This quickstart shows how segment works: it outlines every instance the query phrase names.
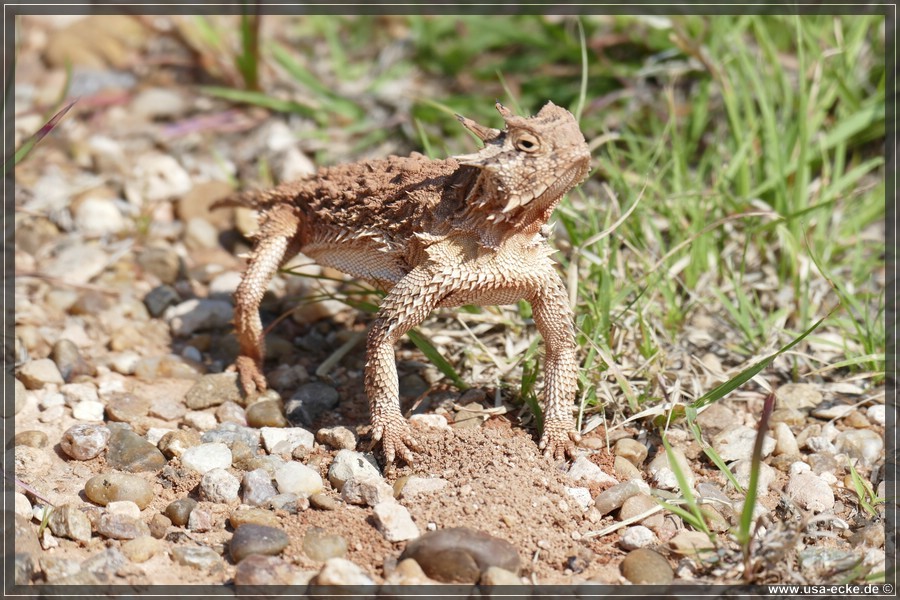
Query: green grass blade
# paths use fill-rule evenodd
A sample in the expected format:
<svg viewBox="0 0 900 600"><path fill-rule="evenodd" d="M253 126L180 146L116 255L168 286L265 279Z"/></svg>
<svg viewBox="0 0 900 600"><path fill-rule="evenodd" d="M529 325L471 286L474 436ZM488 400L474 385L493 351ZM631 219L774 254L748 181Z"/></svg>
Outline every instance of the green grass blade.
<svg viewBox="0 0 900 600"><path fill-rule="evenodd" d="M417 330L413 329L408 332L407 336L443 374L450 379L454 386L463 392L470 387L463 380L453 367L430 342L426 337Z"/></svg>

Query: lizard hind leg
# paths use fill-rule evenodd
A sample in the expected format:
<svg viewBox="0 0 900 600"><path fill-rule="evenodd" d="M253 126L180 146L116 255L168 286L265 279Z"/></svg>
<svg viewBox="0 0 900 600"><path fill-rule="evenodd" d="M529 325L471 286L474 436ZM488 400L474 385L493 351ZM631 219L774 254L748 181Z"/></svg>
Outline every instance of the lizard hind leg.
<svg viewBox="0 0 900 600"><path fill-rule="evenodd" d="M248 395L257 390L266 390L267 384L262 369L265 352L262 326L259 309L264 294L277 269L299 251L299 235L300 219L290 205L279 205L263 214L260 228L254 237L256 241L247 267L234 295L235 304L234 323L241 351L232 368L238 371L243 389Z"/></svg>

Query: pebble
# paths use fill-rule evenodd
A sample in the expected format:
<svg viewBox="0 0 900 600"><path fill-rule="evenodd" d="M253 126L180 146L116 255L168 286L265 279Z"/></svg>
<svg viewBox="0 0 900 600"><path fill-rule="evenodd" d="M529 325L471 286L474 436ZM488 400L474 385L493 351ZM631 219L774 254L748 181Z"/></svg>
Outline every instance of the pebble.
<svg viewBox="0 0 900 600"><path fill-rule="evenodd" d="M849 539L850 544L855 547L864 546L868 546L874 548L881 548L885 545L886 534L884 525L879 523L870 523L853 532Z"/></svg>
<svg viewBox="0 0 900 600"><path fill-rule="evenodd" d="M595 500L595 507L603 516L621 507L628 498L642 492L642 488L637 482L629 481L611 487L598 494Z"/></svg>
<svg viewBox="0 0 900 600"><path fill-rule="evenodd" d="M624 438L617 441L614 447L614 452L616 456L626 459L639 469L648 455L648 450L645 445L633 439L628 438Z"/></svg>
<svg viewBox="0 0 900 600"><path fill-rule="evenodd" d="M866 411L866 415L871 422L878 425L884 426L886 422L886 408L884 404L877 404L869 407Z"/></svg>
<svg viewBox="0 0 900 600"><path fill-rule="evenodd" d="M483 572L479 581L480 585L502 585L507 586L516 585L520 585L523 583L516 574L501 568L494 566L490 566Z"/></svg>
<svg viewBox="0 0 900 600"><path fill-rule="evenodd" d="M69 382L80 376L91 376L95 374L96 370L93 366L84 359L78 347L73 341L64 338L57 341L51 349L50 358L56 365L62 378L67 382Z"/></svg>
<svg viewBox="0 0 900 600"><path fill-rule="evenodd" d="M149 313L154 318L160 318L168 308L175 305L181 301L181 298L177 291L171 285L162 284L153 288L145 296L143 301Z"/></svg>
<svg viewBox="0 0 900 600"><path fill-rule="evenodd" d="M19 492L15 492L14 497L14 512L25 517L30 519L32 515L32 507L30 502L26 496Z"/></svg>
<svg viewBox="0 0 900 600"><path fill-rule="evenodd" d="M173 525L180 527L187 525L191 512L198 506L198 502L191 498L181 498L170 503L165 510L165 516L168 517Z"/></svg>
<svg viewBox="0 0 900 600"><path fill-rule="evenodd" d="M198 299L190 299L166 310L165 317L168 321L173 335L180 337L186 337L198 331L225 327L231 323L233 316L233 309L230 302L222 300Z"/></svg>
<svg viewBox="0 0 900 600"><path fill-rule="evenodd" d="M759 477L757 483L757 493L761 496L765 496L775 481L777 474L776 470L764 462L760 462L759 467ZM730 466L737 481L745 490L749 487L752 461L748 460L741 460Z"/></svg>
<svg viewBox="0 0 900 600"><path fill-rule="evenodd" d="M794 383L789 383L778 388L775 392L778 408L790 408L806 412L822 403L823 397L816 386L810 384Z"/></svg>
<svg viewBox="0 0 900 600"><path fill-rule="evenodd" d="M185 425L199 431L204 432L214 429L218 423L215 416L213 413L205 411L187 411L182 420Z"/></svg>
<svg viewBox="0 0 900 600"><path fill-rule="evenodd" d="M350 561L343 558L332 558L327 560L322 568L311 583L318 585L336 585L347 586L351 585L362 586L369 586L374 585L373 579L366 574L360 567Z"/></svg>
<svg viewBox="0 0 900 600"><path fill-rule="evenodd" d="M775 446L773 452L774 456L785 455L799 455L800 451L796 438L787 424L783 422L778 422L773 425L772 430L775 441Z"/></svg>
<svg viewBox="0 0 900 600"><path fill-rule="evenodd" d="M429 579L416 561L410 559L406 559L399 562L392 573L386 574L386 582L391 585L423 585L434 584L435 582Z"/></svg>
<svg viewBox="0 0 900 600"><path fill-rule="evenodd" d="M122 553L132 562L137 563L143 563L162 551L163 545L160 540L150 536L143 535L122 543L121 548Z"/></svg>
<svg viewBox="0 0 900 600"><path fill-rule="evenodd" d="M169 247L148 247L138 253L136 257L137 264L145 271L155 276L164 284L172 284L177 281L184 268L182 260L175 250Z"/></svg>
<svg viewBox="0 0 900 600"><path fill-rule="evenodd" d="M124 567L127 563L127 559L123 553L116 547L111 547L88 558L81 563L81 569L96 575L101 575L106 579Z"/></svg>
<svg viewBox="0 0 900 600"><path fill-rule="evenodd" d="M227 401L216 407L215 415L220 423L234 423L243 426L247 426L246 412L238 403Z"/></svg>
<svg viewBox="0 0 900 600"><path fill-rule="evenodd" d="M816 418L829 421L840 419L846 417L855 410L853 405L840 402L824 402L810 411L811 415Z"/></svg>
<svg viewBox="0 0 900 600"><path fill-rule="evenodd" d="M250 471L245 472L242 479L242 491L241 498L243 503L252 506L263 506L267 501L278 493L272 482L270 474L265 469L255 469Z"/></svg>
<svg viewBox="0 0 900 600"><path fill-rule="evenodd" d="M49 526L54 535L82 542L88 542L91 538L91 525L90 520L86 514L73 505L69 504L55 508L50 514L48 521Z"/></svg>
<svg viewBox="0 0 900 600"><path fill-rule="evenodd" d="M18 378L24 385L26 389L33 390L40 389L49 384L59 385L63 385L65 382L56 364L50 358L38 359L29 361L22 366L18 373Z"/></svg>
<svg viewBox="0 0 900 600"><path fill-rule="evenodd" d="M138 353L131 351L125 351L116 353L109 356L108 363L110 369L115 372L124 375L130 375L134 374L138 364L141 359Z"/></svg>
<svg viewBox="0 0 900 600"><path fill-rule="evenodd" d="M315 441L321 444L327 445L335 449L339 450L343 449L352 450L356 449L357 440L356 435L348 428L340 426L329 428L320 428L315 435Z"/></svg>
<svg viewBox="0 0 900 600"><path fill-rule="evenodd" d="M619 483L615 478L605 472L597 465L585 456L580 456L574 460L568 471L568 477L573 481L578 481L583 479L590 482L615 484Z"/></svg>
<svg viewBox="0 0 900 600"><path fill-rule="evenodd" d="M230 555L236 564L251 554L272 555L277 555L285 549L290 541L288 536L282 529L256 524L244 524L236 528L229 545Z"/></svg>
<svg viewBox="0 0 900 600"><path fill-rule="evenodd" d="M724 461L729 462L741 460L751 460L757 435L757 430L741 425L737 425L726 429L714 436L711 443L713 447ZM765 457L772 453L775 447L775 440L767 435L763 439L762 456Z"/></svg>
<svg viewBox="0 0 900 600"><path fill-rule="evenodd" d="M289 454L299 447L307 448L311 450L314 445L314 437L313 433L305 429L298 427L261 427L260 432L264 447L271 454Z"/></svg>
<svg viewBox="0 0 900 600"><path fill-rule="evenodd" d="M276 556L266 556L259 554L254 554L246 557L237 564L234 575L234 586L256 586L289 585L293 583L294 565Z"/></svg>
<svg viewBox="0 0 900 600"><path fill-rule="evenodd" d="M232 512L229 516L229 522L235 530L245 524L253 524L274 527L280 526L280 521L271 511L258 508L241 508Z"/></svg>
<svg viewBox="0 0 900 600"><path fill-rule="evenodd" d="M381 501L373 506L373 517L376 527L389 542L405 541L419 537L420 533L407 509L389 495L389 499ZM391 487L384 484L389 489Z"/></svg>
<svg viewBox="0 0 900 600"><path fill-rule="evenodd" d="M135 364L134 375L140 379L151 381L168 378L193 380L199 378L203 373L204 369L203 365L188 360L173 354L165 354L167 355L142 358Z"/></svg>
<svg viewBox="0 0 900 600"><path fill-rule="evenodd" d="M626 550L634 550L640 548L644 548L656 542L656 537L650 529L641 525L637 525L626 528L622 533L620 537L619 543L622 548Z"/></svg>
<svg viewBox="0 0 900 600"><path fill-rule="evenodd" d="M72 407L72 417L80 421L103 421L103 416L106 411L106 406L101 402L97 400L84 400Z"/></svg>
<svg viewBox="0 0 900 600"><path fill-rule="evenodd" d="M858 460L860 465L864 467L871 467L884 457L884 442L882 436L870 429L857 429L840 432L835 440L835 445L838 451L846 454L850 457Z"/></svg>
<svg viewBox="0 0 900 600"><path fill-rule="evenodd" d="M288 427L290 424L284 414L283 403L279 400L263 400L254 403L247 407L247 424L253 427L259 427L268 429L272 429L280 427Z"/></svg>
<svg viewBox="0 0 900 600"><path fill-rule="evenodd" d="M858 410L854 410L848 414L845 419L845 424L851 427L858 429L868 428L870 425L870 421L863 413Z"/></svg>
<svg viewBox="0 0 900 600"><path fill-rule="evenodd" d="M108 198L92 196L83 198L73 210L74 223L78 230L86 237L91 238L114 234L120 232L125 228L126 222L121 212L116 205L114 201Z"/></svg>
<svg viewBox="0 0 900 600"><path fill-rule="evenodd" d="M436 477L424 477L412 476L408 478L400 491L400 497L406 499L414 497L420 494L437 492L443 490L449 485L449 481L445 479Z"/></svg>
<svg viewBox="0 0 900 600"><path fill-rule="evenodd" d="M427 427L435 429L448 431L452 430L445 416L439 414L430 413L426 414L418 414L412 415L409 419L410 424L413 425Z"/></svg>
<svg viewBox="0 0 900 600"><path fill-rule="evenodd" d="M224 443L218 442L205 443L185 449L180 458L183 466L203 474L215 468L227 468L231 466L232 460L232 452Z"/></svg>
<svg viewBox="0 0 900 600"><path fill-rule="evenodd" d="M581 510L585 511L589 509L593 503L593 499L589 488L581 487L566 487L565 490L568 496L574 500Z"/></svg>
<svg viewBox="0 0 900 600"><path fill-rule="evenodd" d="M834 507L835 499L831 486L817 475L810 473L798 473L791 476L785 488L788 497L799 505L802 509L817 512L829 511Z"/></svg>
<svg viewBox="0 0 900 600"><path fill-rule="evenodd" d="M616 478L620 481L638 480L642 480L642 475L640 470L630 461L620 456L616 456L614 460L614 470Z"/></svg>
<svg viewBox="0 0 900 600"><path fill-rule="evenodd" d="M45 448L49 443L49 438L45 432L37 430L29 430L16 433L13 439L13 446L27 446L35 448Z"/></svg>
<svg viewBox="0 0 900 600"><path fill-rule="evenodd" d="M41 568L48 583L56 583L64 578L78 574L81 570L80 562L74 559L55 555L41 556Z"/></svg>
<svg viewBox="0 0 900 600"><path fill-rule="evenodd" d="M236 443L242 443L246 448L255 450L259 444L260 436L260 432L256 429L235 423L223 423L203 433L200 440L204 443L220 442L228 446L232 449L232 453L234 456Z"/></svg>
<svg viewBox="0 0 900 600"><path fill-rule="evenodd" d="M207 248L215 248L219 245L218 238L218 230L204 218L191 218L185 223L184 240L185 246L190 250L195 250Z"/></svg>
<svg viewBox="0 0 900 600"><path fill-rule="evenodd" d="M476 583L480 578L482 572L491 566L496 566L517 574L521 565L516 547L504 540L483 532L464 527L455 527L426 533L408 544L398 560L410 558L416 561L430 578L447 583Z"/></svg>
<svg viewBox="0 0 900 600"><path fill-rule="evenodd" d="M63 396L67 405L73 406L79 402L88 400L91 401L99 401L99 398L96 386L92 383L68 383L60 387L60 392Z"/></svg>
<svg viewBox="0 0 900 600"><path fill-rule="evenodd" d="M293 423L308 427L326 412L334 408L339 400L339 394L337 390L323 382L313 382L302 385L285 403L285 412L289 421Z"/></svg>
<svg viewBox="0 0 900 600"><path fill-rule="evenodd" d="M287 462L276 470L275 475L275 479L278 490L282 493L293 493L303 497L308 497L313 494L323 491L324 487L323 481L318 472L305 465L295 462Z"/></svg>
<svg viewBox="0 0 900 600"><path fill-rule="evenodd" d="M158 448L163 452L164 456L170 459L172 458L181 457L184 451L201 443L200 434L193 430L176 430L169 433L164 434L157 444Z"/></svg>
<svg viewBox="0 0 900 600"><path fill-rule="evenodd" d="M142 510L148 506L155 496L153 485L139 476L120 473L106 473L92 477L85 485L85 495L93 502L105 507L109 502L128 500L132 501Z"/></svg>
<svg viewBox="0 0 900 600"><path fill-rule="evenodd" d="M621 572L626 579L634 584L665 585L671 584L674 578L674 572L666 559L656 552L646 548L639 548L627 553L620 566Z"/></svg>
<svg viewBox="0 0 900 600"><path fill-rule="evenodd" d="M715 545L710 541L708 536L704 532L683 530L669 540L669 545L675 552L684 556L695 556L702 553L711 552L715 552Z"/></svg>
<svg viewBox="0 0 900 600"><path fill-rule="evenodd" d="M734 412L722 403L718 402L710 405L697 415L696 422L707 437L711 437L728 428L734 425L738 420Z"/></svg>
<svg viewBox="0 0 900 600"><path fill-rule="evenodd" d="M348 545L346 539L339 535L329 533L324 529L317 527L310 527L306 532L302 540L302 548L304 552L310 559L318 561L326 561L332 558L340 558L345 556L348 549Z"/></svg>
<svg viewBox="0 0 900 600"><path fill-rule="evenodd" d="M352 478L345 482L341 491L341 496L345 503L368 506L373 506L383 501L395 498L393 488L380 478L370 477L364 478Z"/></svg>
<svg viewBox="0 0 900 600"><path fill-rule="evenodd" d="M208 571L221 565L223 559L213 549L203 546L177 546L171 549L172 558L179 564L191 567L200 570L204 570Z"/></svg>
<svg viewBox="0 0 900 600"><path fill-rule="evenodd" d="M134 519L139 519L141 515L141 510L134 501L126 500L122 501L113 501L106 504L106 513L121 515Z"/></svg>
<svg viewBox="0 0 900 600"><path fill-rule="evenodd" d="M87 284L95 277L104 271L107 265L109 258L104 250L95 245L79 244L74 244L66 247L57 253L53 261L46 266L44 272L47 276L59 279L67 283L77 285Z"/></svg>
<svg viewBox="0 0 900 600"><path fill-rule="evenodd" d="M149 533L149 531L146 526L132 518L119 514L111 514L107 513L100 516L97 525L97 532L101 535L111 539L128 540L140 537Z"/></svg>
<svg viewBox="0 0 900 600"><path fill-rule="evenodd" d="M373 463L375 459L368 455L350 450L339 450L335 456L333 461L329 467L327 475L329 481L336 490L341 491L345 482L351 478L375 477L380 478L381 474L377 468Z"/></svg>
<svg viewBox="0 0 900 600"><path fill-rule="evenodd" d="M187 529L194 532L204 532L211 531L214 527L213 516L207 511L200 508L195 508L190 514L188 518Z"/></svg>
<svg viewBox="0 0 900 600"><path fill-rule="evenodd" d="M316 494L312 494L309 498L310 505L315 508L321 510L331 511L339 509L342 505L338 500L324 493L318 493Z"/></svg>
<svg viewBox="0 0 900 600"><path fill-rule="evenodd" d="M108 465L113 468L130 472L145 471L156 471L165 466L167 462L164 456L157 447L135 433L124 429L117 429L112 431L108 442L106 458Z"/></svg>
<svg viewBox="0 0 900 600"><path fill-rule="evenodd" d="M201 497L211 502L227 504L238 501L238 494L240 487L240 481L233 475L223 468L214 468L204 473L200 483L200 489Z"/></svg>
<svg viewBox="0 0 900 600"><path fill-rule="evenodd" d="M618 520L625 521L631 519L661 505L649 495L644 493L639 493L626 498L622 504L618 514ZM645 522L648 517L644 517Z"/></svg>
<svg viewBox="0 0 900 600"><path fill-rule="evenodd" d="M19 379L15 379L14 414L19 414L25 406L27 402L27 389ZM5 411L3 416L8 416Z"/></svg>
<svg viewBox="0 0 900 600"><path fill-rule="evenodd" d="M171 89L154 87L145 89L137 93L131 101L131 112L137 118L147 122L159 119L170 119L178 117L189 110L189 101L176 91Z"/></svg>
<svg viewBox="0 0 900 600"><path fill-rule="evenodd" d="M131 394L116 394L107 400L106 411L109 420L114 421L130 423L147 415L150 407L150 402L146 399L137 397Z"/></svg>
<svg viewBox="0 0 900 600"><path fill-rule="evenodd" d="M184 398L184 402L188 409L199 410L219 405L227 401L241 403L242 397L237 378L237 373L231 372L205 375L199 378L195 384L188 390Z"/></svg>
<svg viewBox="0 0 900 600"><path fill-rule="evenodd" d="M677 478L674 472L669 465L668 455L662 447L648 467L648 470L652 477L653 482L660 488L666 490L678 490L679 486ZM676 447L672 447L672 453L689 487L693 487L695 478L689 462L682 451Z"/></svg>

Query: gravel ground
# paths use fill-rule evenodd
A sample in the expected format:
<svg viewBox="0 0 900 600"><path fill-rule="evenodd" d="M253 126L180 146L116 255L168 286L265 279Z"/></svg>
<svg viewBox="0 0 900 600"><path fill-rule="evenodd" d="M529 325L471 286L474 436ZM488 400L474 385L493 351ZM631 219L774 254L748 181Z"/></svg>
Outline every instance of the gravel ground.
<svg viewBox="0 0 900 600"><path fill-rule="evenodd" d="M232 189L227 180L263 157L287 180L314 168L284 118L253 110L238 113L224 103L195 95L154 71L120 68L136 50L123 42L77 59L72 86L82 99L59 127L16 171L15 254L15 404L6 421L15 461L15 581L36 584L342 584L442 582L512 584L740 583L745 562L728 531L737 521L743 497L709 461L691 433L673 427L667 437L706 514L717 547L652 498L676 498L677 482L655 428L639 421L589 432L576 461L558 465L540 456L528 415L489 386L460 393L444 386L437 372L407 343L398 352L404 409L417 401L412 423L425 449L416 464L386 477L367 448L368 420L362 384L364 315L334 300L300 304L268 337L270 394L247 398L226 368L236 355L230 295L239 280L252 214L207 209ZM760 475L758 541L752 559L758 582L842 582L854 569L885 570L883 504L874 516L860 509L847 462L884 497L884 390L846 382L781 385ZM32 108L47 105L66 79L59 56L89 50L63 19L26 19L16 75L16 144L44 123ZM746 486L756 425L764 397L762 390L737 393L702 412L698 420L707 441ZM263 307L268 320L298 306L299 298L344 289L349 284L286 276L275 279ZM125 31L151 56L171 50L125 17L90 30L99 36ZM323 373L321 366L335 351L348 353Z"/></svg>

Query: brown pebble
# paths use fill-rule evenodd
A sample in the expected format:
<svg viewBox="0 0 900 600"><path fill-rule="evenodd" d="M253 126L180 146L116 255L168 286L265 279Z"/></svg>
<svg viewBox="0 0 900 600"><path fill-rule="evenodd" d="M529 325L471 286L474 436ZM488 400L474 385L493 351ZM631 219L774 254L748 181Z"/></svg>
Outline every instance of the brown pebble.
<svg viewBox="0 0 900 600"><path fill-rule="evenodd" d="M656 552L645 548L641 548L629 552L623 560L620 566L623 576L634 584L642 584L665 585L670 584L674 578L674 572L666 559Z"/></svg>

